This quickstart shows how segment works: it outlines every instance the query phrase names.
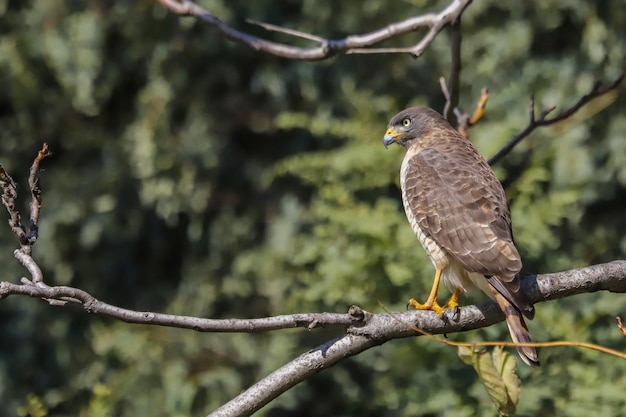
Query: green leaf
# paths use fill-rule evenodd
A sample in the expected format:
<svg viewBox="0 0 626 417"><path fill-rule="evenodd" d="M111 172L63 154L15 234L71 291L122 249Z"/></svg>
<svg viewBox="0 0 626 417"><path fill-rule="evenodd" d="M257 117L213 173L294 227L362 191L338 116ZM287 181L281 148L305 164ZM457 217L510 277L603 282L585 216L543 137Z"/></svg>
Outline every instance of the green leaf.
<svg viewBox="0 0 626 417"><path fill-rule="evenodd" d="M472 366L476 371L482 383L501 416L514 415L519 400L520 390L520 381L516 373L516 364L515 357L503 350L501 346L495 347L491 354L487 350L461 346L458 349L458 354L464 363Z"/></svg>

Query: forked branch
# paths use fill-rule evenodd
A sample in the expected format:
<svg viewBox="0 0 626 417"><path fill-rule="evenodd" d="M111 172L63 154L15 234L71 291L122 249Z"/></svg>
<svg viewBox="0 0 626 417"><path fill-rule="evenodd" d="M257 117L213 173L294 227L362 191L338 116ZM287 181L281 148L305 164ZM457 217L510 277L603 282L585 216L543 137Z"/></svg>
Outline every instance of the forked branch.
<svg viewBox="0 0 626 417"><path fill-rule="evenodd" d="M309 40L317 44L310 47L299 47L260 38L234 28L191 0L156 0L174 14L192 16L215 28L227 38L233 41L250 47L258 51L286 58L298 60L323 60L338 54L406 53L418 58L428 47L444 27L457 21L472 0L453 0L445 9L438 13L432 13L411 17L399 22L393 23L371 32L362 34L351 35L341 39L331 39L266 23L249 20L249 22L271 32L278 32L291 36ZM370 48L374 45L386 40L416 31L422 28L428 28L427 32L415 45L405 48Z"/></svg>

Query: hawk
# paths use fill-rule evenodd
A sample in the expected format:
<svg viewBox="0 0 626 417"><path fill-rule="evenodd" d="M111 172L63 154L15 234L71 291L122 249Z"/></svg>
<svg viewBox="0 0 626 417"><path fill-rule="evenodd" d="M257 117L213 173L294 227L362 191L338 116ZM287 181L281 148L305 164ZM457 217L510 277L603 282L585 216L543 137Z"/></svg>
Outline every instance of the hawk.
<svg viewBox="0 0 626 417"><path fill-rule="evenodd" d="M386 147L395 142L407 149L401 166L400 177L403 205L409 222L436 269L434 281L429 297L423 305L411 298L408 304L420 310L434 310L442 319L446 308L452 308L458 313L458 296L479 288L496 301L503 312L513 341L519 343L533 342L521 314L532 320L535 308L521 290L519 274L522 266L521 259L513 241L510 213L503 187L488 164L471 142L454 129L439 113L427 107L406 108L390 120L383 142ZM536 348L518 346L517 350L523 361L530 366L540 366ZM444 306L438 305L437 294L441 278L453 294Z"/></svg>

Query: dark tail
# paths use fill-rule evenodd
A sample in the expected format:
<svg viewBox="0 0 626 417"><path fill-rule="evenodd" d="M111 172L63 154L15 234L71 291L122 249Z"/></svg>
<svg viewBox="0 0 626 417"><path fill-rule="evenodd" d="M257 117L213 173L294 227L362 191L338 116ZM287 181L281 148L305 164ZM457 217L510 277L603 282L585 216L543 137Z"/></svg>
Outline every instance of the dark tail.
<svg viewBox="0 0 626 417"><path fill-rule="evenodd" d="M527 328L521 313L510 301L494 288L492 287L495 299L505 316L512 340L516 343L532 343L533 341ZM518 353L521 358L527 365L535 367L541 366L536 349L534 347L526 346L516 346Z"/></svg>

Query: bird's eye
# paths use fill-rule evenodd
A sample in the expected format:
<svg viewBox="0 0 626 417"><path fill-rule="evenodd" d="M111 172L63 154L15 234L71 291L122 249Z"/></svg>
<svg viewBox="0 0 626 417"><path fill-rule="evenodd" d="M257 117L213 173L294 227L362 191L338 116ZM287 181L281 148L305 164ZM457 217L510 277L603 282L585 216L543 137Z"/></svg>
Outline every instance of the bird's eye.
<svg viewBox="0 0 626 417"><path fill-rule="evenodd" d="M411 120L408 118L406 118L402 120L402 125L405 127L409 127L411 124Z"/></svg>

